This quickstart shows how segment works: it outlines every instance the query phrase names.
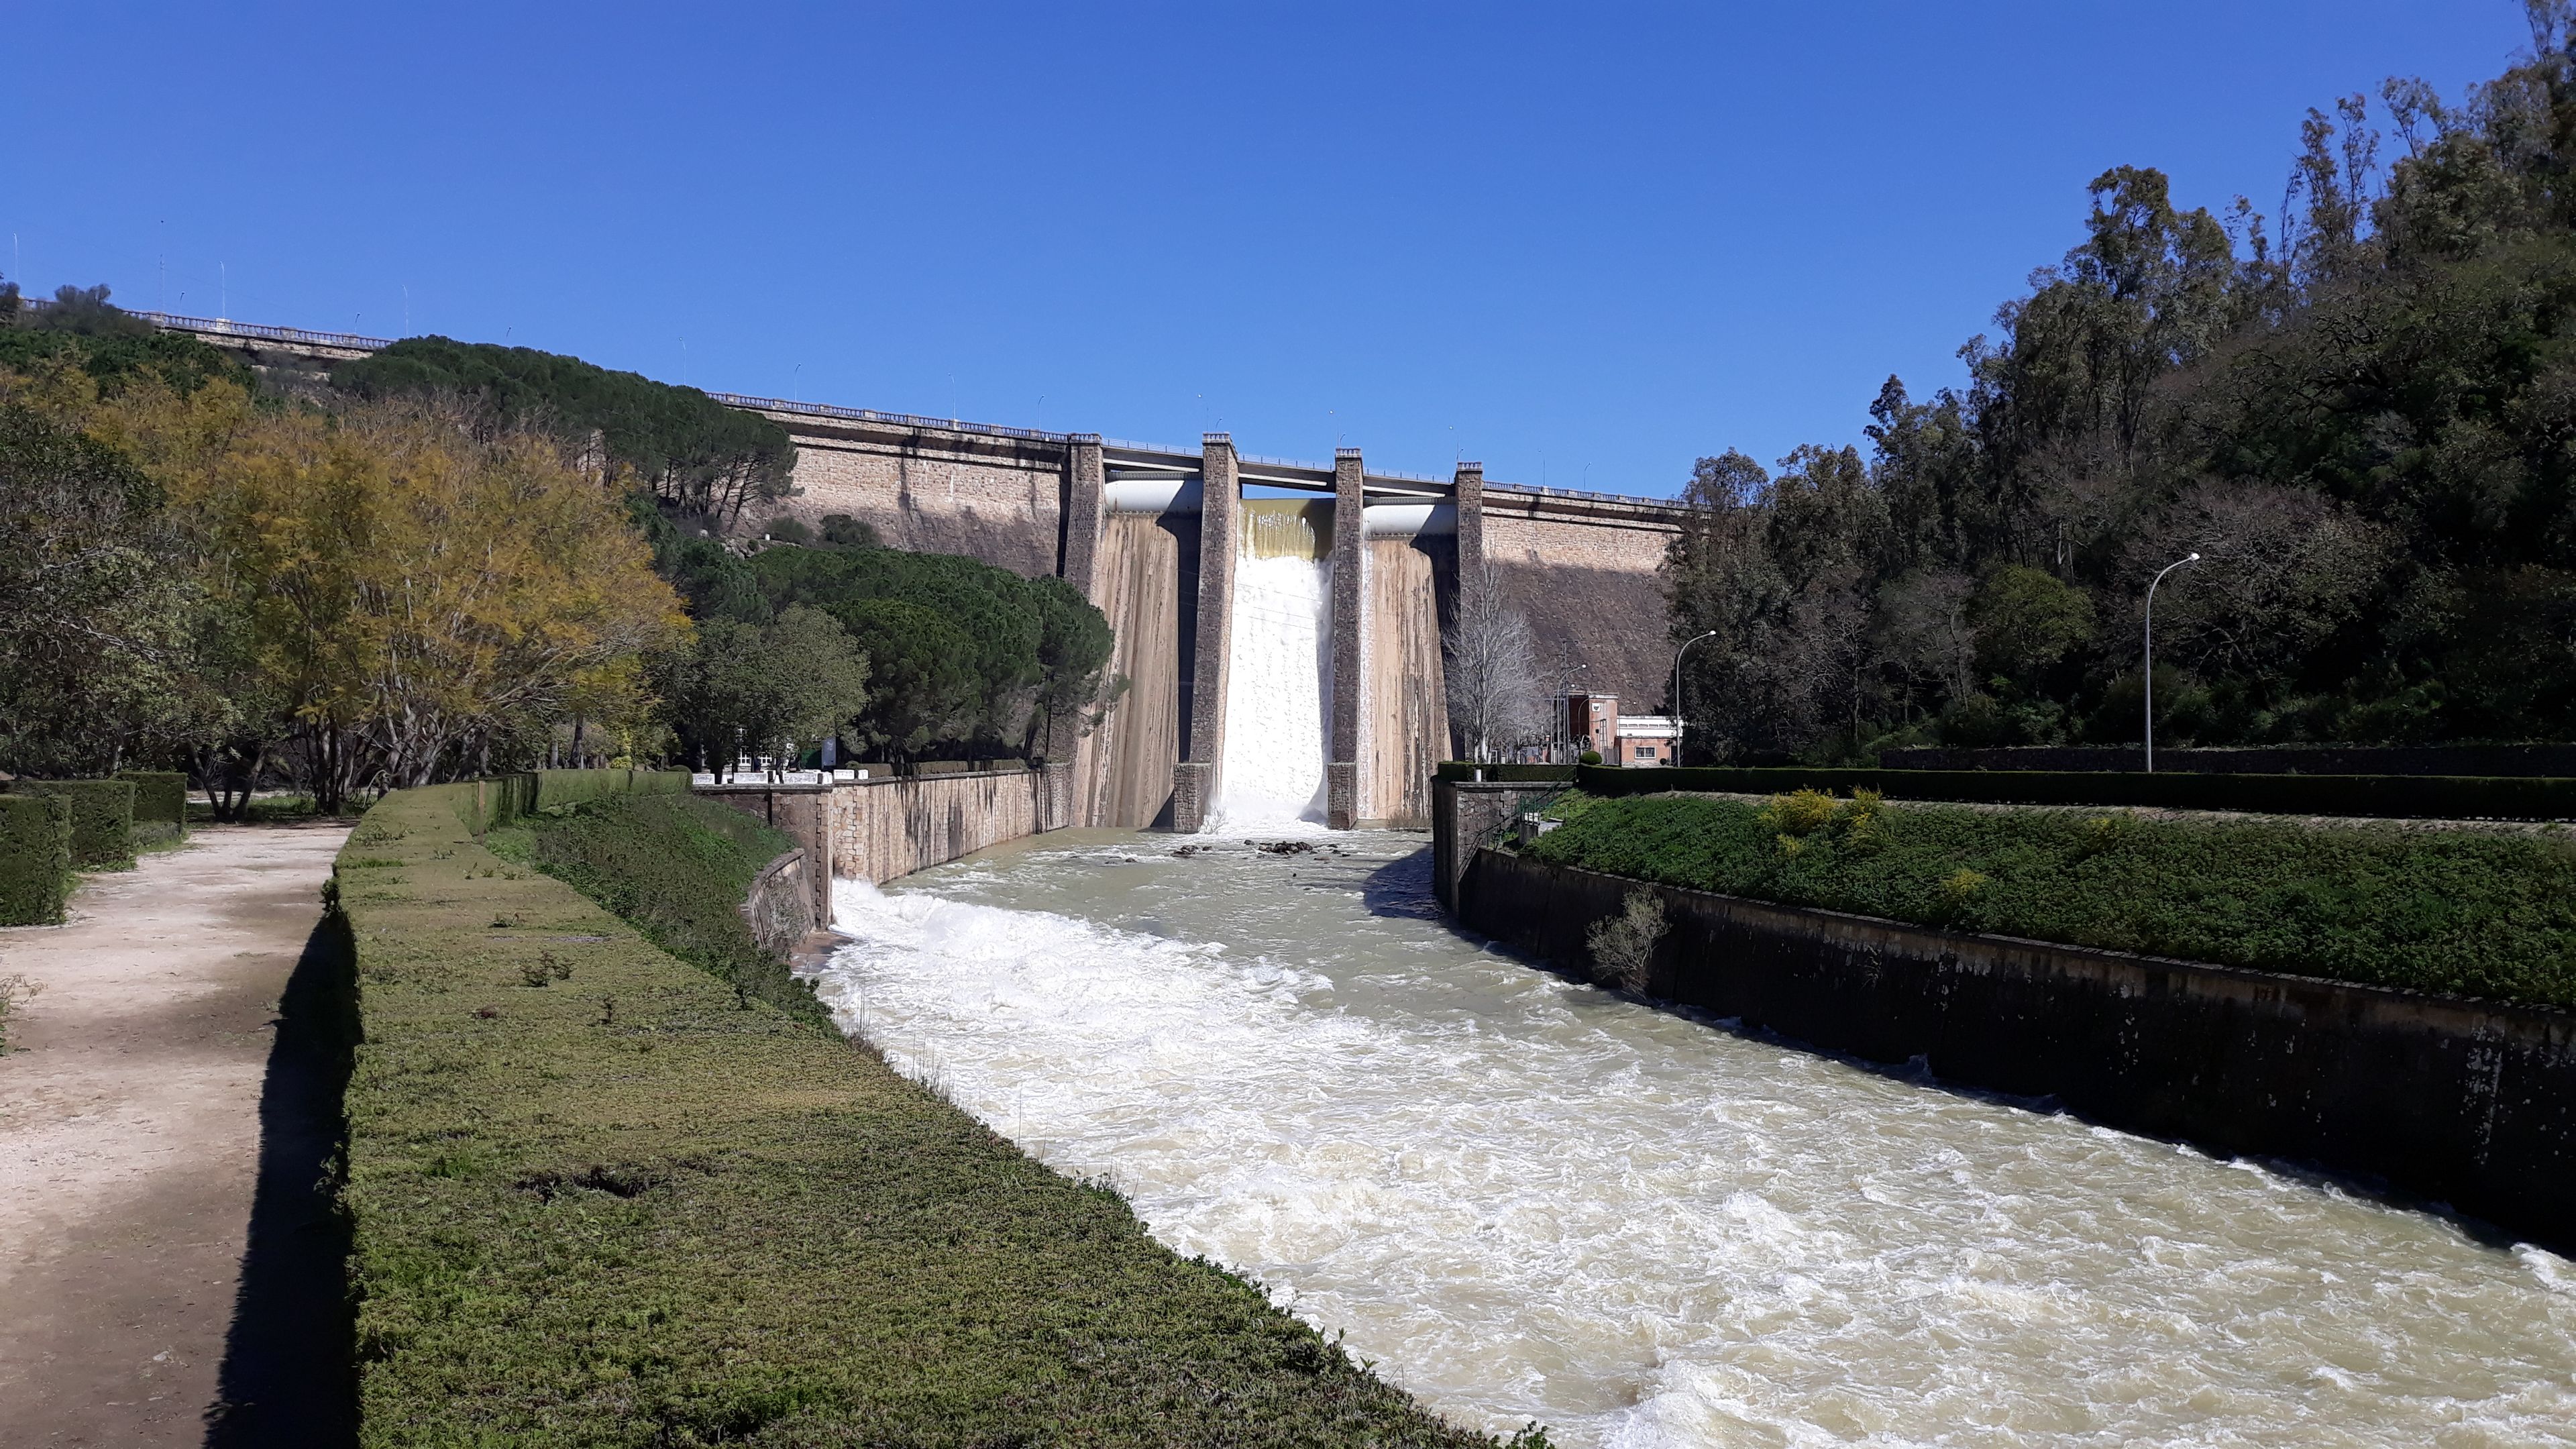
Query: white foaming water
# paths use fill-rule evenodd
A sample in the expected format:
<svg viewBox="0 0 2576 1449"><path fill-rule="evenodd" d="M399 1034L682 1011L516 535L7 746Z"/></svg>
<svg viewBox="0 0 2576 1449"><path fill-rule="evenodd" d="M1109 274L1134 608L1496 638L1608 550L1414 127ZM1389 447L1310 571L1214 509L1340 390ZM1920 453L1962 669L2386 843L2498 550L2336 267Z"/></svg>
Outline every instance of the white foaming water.
<svg viewBox="0 0 2576 1449"><path fill-rule="evenodd" d="M1219 795L1206 827L1210 832L1304 833L1325 819L1326 737L1331 707L1331 566L1328 560L1291 556L1259 557L1247 551L1236 559Z"/></svg>
<svg viewBox="0 0 2576 1449"><path fill-rule="evenodd" d="M2483 1247L2446 1220L2300 1179L1806 1054L1608 996L1462 941L1434 918L1419 837L1339 835L1308 855L1272 856L1229 844L1180 860L1169 836L1050 836L911 878L891 894L840 884L841 948L817 982L845 1026L1061 1171L1112 1178L1162 1242L1230 1264L1455 1420L1499 1431L1536 1417L1572 1445L2511 1445L2576 1443L2576 1268L2539 1249Z"/></svg>

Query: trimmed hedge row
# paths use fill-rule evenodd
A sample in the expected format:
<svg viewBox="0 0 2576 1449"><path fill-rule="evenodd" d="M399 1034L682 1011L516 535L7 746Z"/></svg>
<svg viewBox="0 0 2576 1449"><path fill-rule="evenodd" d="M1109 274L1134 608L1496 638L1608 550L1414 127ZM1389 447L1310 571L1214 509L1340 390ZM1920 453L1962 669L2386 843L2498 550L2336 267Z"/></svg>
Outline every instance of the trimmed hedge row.
<svg viewBox="0 0 2576 1449"><path fill-rule="evenodd" d="M336 885L353 944L363 1032L348 1090L347 1207L352 1224L362 1444L706 1445L711 1443L1469 1446L1493 1441L1447 1427L1231 1274L1160 1247L1112 1191L1060 1177L881 1060L667 955L564 882L504 864L462 827L491 794L452 785L394 793L371 810L343 848Z"/></svg>
<svg viewBox="0 0 2576 1449"><path fill-rule="evenodd" d="M70 810L70 859L76 869L131 869L135 863L132 838L137 787L125 780L19 780L11 786L12 793L61 798Z"/></svg>
<svg viewBox="0 0 2576 1449"><path fill-rule="evenodd" d="M63 796L26 793L0 794L0 926L53 924L62 922L73 879L70 801Z"/></svg>
<svg viewBox="0 0 2576 1449"><path fill-rule="evenodd" d="M2327 816L2540 820L2576 819L2576 778L2256 775L2093 772L1920 771L1846 768L1736 768L1702 767L1647 769L1584 766L1573 769L1573 780L1589 794L1613 796L1669 792L1782 793L1804 788L1828 791L1879 790L1890 799L1988 803L2121 806Z"/></svg>
<svg viewBox="0 0 2576 1449"><path fill-rule="evenodd" d="M1454 782L1472 782L1480 773L1486 782L1518 783L1572 782L1577 767L1570 765L1522 764L1478 764L1466 761L1443 761L1436 766L1435 779Z"/></svg>
<svg viewBox="0 0 2576 1449"><path fill-rule="evenodd" d="M550 807L565 807L629 793L682 794L689 790L690 778L688 772L623 769L569 769L512 773L448 787L461 823L477 835Z"/></svg>
<svg viewBox="0 0 2576 1449"><path fill-rule="evenodd" d="M1717 893L1932 926L2144 953L2289 974L2559 1008L2576 1008L2576 841L2564 835L2265 820L2152 819L2120 814L1825 801L1813 795L1756 802L1705 796L1599 798L1575 792L1550 807L1567 822L1521 849L1550 862Z"/></svg>
<svg viewBox="0 0 2576 1449"><path fill-rule="evenodd" d="M550 807L485 836L486 847L506 858L532 864L636 926L655 946L725 982L743 996L754 997L825 1030L832 1030L828 1013L785 963L760 949L741 907L760 871L798 843L752 816L713 799L685 794L647 793L598 797L569 808Z"/></svg>
<svg viewBox="0 0 2576 1449"><path fill-rule="evenodd" d="M127 770L118 772L115 778L133 784L135 788L133 818L136 823L165 822L185 828L189 798L189 778L184 772Z"/></svg>
<svg viewBox="0 0 2576 1449"><path fill-rule="evenodd" d="M138 847L163 845L185 840L189 800L189 778L184 772L128 770L119 772L115 778L132 783L136 789L132 841Z"/></svg>

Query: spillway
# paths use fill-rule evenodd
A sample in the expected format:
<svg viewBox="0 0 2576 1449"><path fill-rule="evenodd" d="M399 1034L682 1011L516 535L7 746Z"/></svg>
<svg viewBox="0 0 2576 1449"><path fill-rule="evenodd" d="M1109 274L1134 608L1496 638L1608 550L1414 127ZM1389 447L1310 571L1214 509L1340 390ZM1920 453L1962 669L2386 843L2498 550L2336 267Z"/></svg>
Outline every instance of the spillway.
<svg viewBox="0 0 2576 1449"><path fill-rule="evenodd" d="M1242 503L1232 600L1225 719L1217 800L1206 827L1209 831L1274 833L1318 827L1325 819L1327 740L1332 703L1331 504L1318 501L1262 499Z"/></svg>
<svg viewBox="0 0 2576 1449"><path fill-rule="evenodd" d="M1320 837L1310 855L1270 856L1218 836L1185 859L1171 837L1094 832L1039 837L876 890L842 883L840 948L817 981L839 1020L1055 1168L1113 1180L1162 1242L1227 1263L1456 1421L1499 1431L1543 1419L1560 1445L2519 1445L2569 1442L2576 1415L2576 1265L2539 1249L2485 1244L2443 1217L2269 1166L2233 1162L1658 1013L1482 948L1435 917L1420 838L1365 832Z"/></svg>

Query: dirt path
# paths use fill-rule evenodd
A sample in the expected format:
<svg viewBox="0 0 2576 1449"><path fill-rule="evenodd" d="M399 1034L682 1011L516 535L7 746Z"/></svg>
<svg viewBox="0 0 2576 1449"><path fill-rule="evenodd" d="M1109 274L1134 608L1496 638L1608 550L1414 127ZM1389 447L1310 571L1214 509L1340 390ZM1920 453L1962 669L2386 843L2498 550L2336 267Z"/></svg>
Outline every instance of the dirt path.
<svg viewBox="0 0 2576 1449"><path fill-rule="evenodd" d="M236 1307L262 1157L262 1110L280 997L319 919L319 893L346 827L203 829L182 852L147 857L137 872L91 876L74 897L68 926L0 929L0 977L20 972L44 987L13 1019L0 1074L0 1422L10 1445L197 1444L205 1439Z"/></svg>

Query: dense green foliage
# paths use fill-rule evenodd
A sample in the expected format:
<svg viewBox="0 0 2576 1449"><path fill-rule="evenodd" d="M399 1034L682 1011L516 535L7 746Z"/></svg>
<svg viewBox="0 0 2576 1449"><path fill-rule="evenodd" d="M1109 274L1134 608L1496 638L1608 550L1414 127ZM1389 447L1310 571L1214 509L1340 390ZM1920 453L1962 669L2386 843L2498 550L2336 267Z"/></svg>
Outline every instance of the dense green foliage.
<svg viewBox="0 0 2576 1449"><path fill-rule="evenodd" d="M540 351L427 336L408 339L334 370L333 384L363 397L450 396L479 399L506 421L533 425L576 441L595 432L602 439L605 467L625 470L684 517L721 530L747 508L785 494L795 453L787 430L767 418L720 404L700 391Z"/></svg>
<svg viewBox="0 0 2576 1449"><path fill-rule="evenodd" d="M145 822L169 823L184 827L187 818L188 780L184 772L130 770L118 772L117 778L135 786L133 819L139 824Z"/></svg>
<svg viewBox="0 0 2576 1449"><path fill-rule="evenodd" d="M189 808L189 781L185 772L127 770L118 772L116 777L135 786L134 815L131 838L137 850L171 848L185 840Z"/></svg>
<svg viewBox="0 0 2576 1449"><path fill-rule="evenodd" d="M134 864L133 829L137 788L130 781L112 780L21 780L9 787L13 793L55 797L64 801L69 811L69 849L72 866L81 869L130 869Z"/></svg>
<svg viewBox="0 0 2576 1449"><path fill-rule="evenodd" d="M863 547L765 549L750 564L764 598L776 610L800 603L822 609L839 620L866 653L874 678L869 704L853 724L866 747L909 759L943 745L971 753L1068 754L1088 712L1103 699L1113 636L1103 615L1067 582L1052 576L1029 579L967 557Z"/></svg>
<svg viewBox="0 0 2576 1449"><path fill-rule="evenodd" d="M692 644L655 655L650 674L664 715L689 749L723 780L740 753L780 761L792 759L798 744L832 735L869 705L870 662L838 620L808 605L789 605L768 622L756 625L720 616L701 621Z"/></svg>
<svg viewBox="0 0 2576 1449"><path fill-rule="evenodd" d="M2111 812L1879 804L1806 792L1759 802L1702 796L1562 797L1552 809L1568 822L1523 849L1550 862L1690 888L1911 922L2377 985L2576 1008L2576 842L2563 835L2373 826L2325 827L2286 821L2165 820Z"/></svg>
<svg viewBox="0 0 2576 1449"><path fill-rule="evenodd" d="M691 1445L715 1444L1464 1445L1487 1441L1445 1427L1230 1274L1157 1246L1115 1193L1060 1177L874 1057L670 958L562 882L504 865L459 827L458 785L393 794L355 830L338 866L339 898L354 940L364 1037L349 1089L347 1175L365 1445Z"/></svg>
<svg viewBox="0 0 2576 1449"><path fill-rule="evenodd" d="M196 594L184 572L170 566L180 541L162 491L125 454L28 405L0 398L0 590L0 754L13 771L52 774L103 774L127 759L170 755L202 729L211 711L204 680L194 668Z"/></svg>
<svg viewBox="0 0 2576 1449"><path fill-rule="evenodd" d="M2160 568L2199 551L2156 592L2157 700L2166 744L2576 738L2576 456L2564 446L2576 373L2576 51L2564 3L2536 4L2534 55L2453 107L2416 81L2390 81L2382 95L2401 144L2391 167L2360 96L2308 118L2276 241L2242 198L2225 214L2177 207L2160 172L2120 166L2095 179L2085 238L1963 349L1968 383L1919 401L1892 377L1871 408L1870 448L1799 448L1772 473L1738 452L1701 460L1690 495L1706 507L1667 560L1676 640L1714 629L1685 685L1695 759L1850 756L1889 744L2135 743L2142 733L2141 631L2146 590Z"/></svg>
<svg viewBox="0 0 2576 1449"><path fill-rule="evenodd" d="M0 795L0 926L54 924L62 921L73 880L70 801L59 796L12 793Z"/></svg>
<svg viewBox="0 0 2576 1449"><path fill-rule="evenodd" d="M148 376L187 394L219 377L249 387L250 371L231 356L186 332L165 332L111 305L107 286L84 288L62 287L50 307L11 316L12 309L0 306L0 367L29 373L55 363L79 369L103 388L112 390ZM13 296L16 284L5 284Z"/></svg>
<svg viewBox="0 0 2576 1449"><path fill-rule="evenodd" d="M2576 820L2576 780L2522 777L2268 775L2089 771L1930 771L1811 766L1737 768L1693 767L1677 770L1617 770L1586 766L1570 773L1591 794L1628 795L1680 790L1768 793L1805 788L1832 790L1872 789L1905 800L2038 804L2072 804L2402 819Z"/></svg>
<svg viewBox="0 0 2576 1449"><path fill-rule="evenodd" d="M727 983L741 996L759 999L789 1014L828 1028L828 1015L785 964L758 947L740 909L754 879L768 862L796 845L790 837L717 800L683 793L605 796L579 806L542 808L511 829L491 833L484 843L498 855L538 867L637 927L655 946Z"/></svg>

